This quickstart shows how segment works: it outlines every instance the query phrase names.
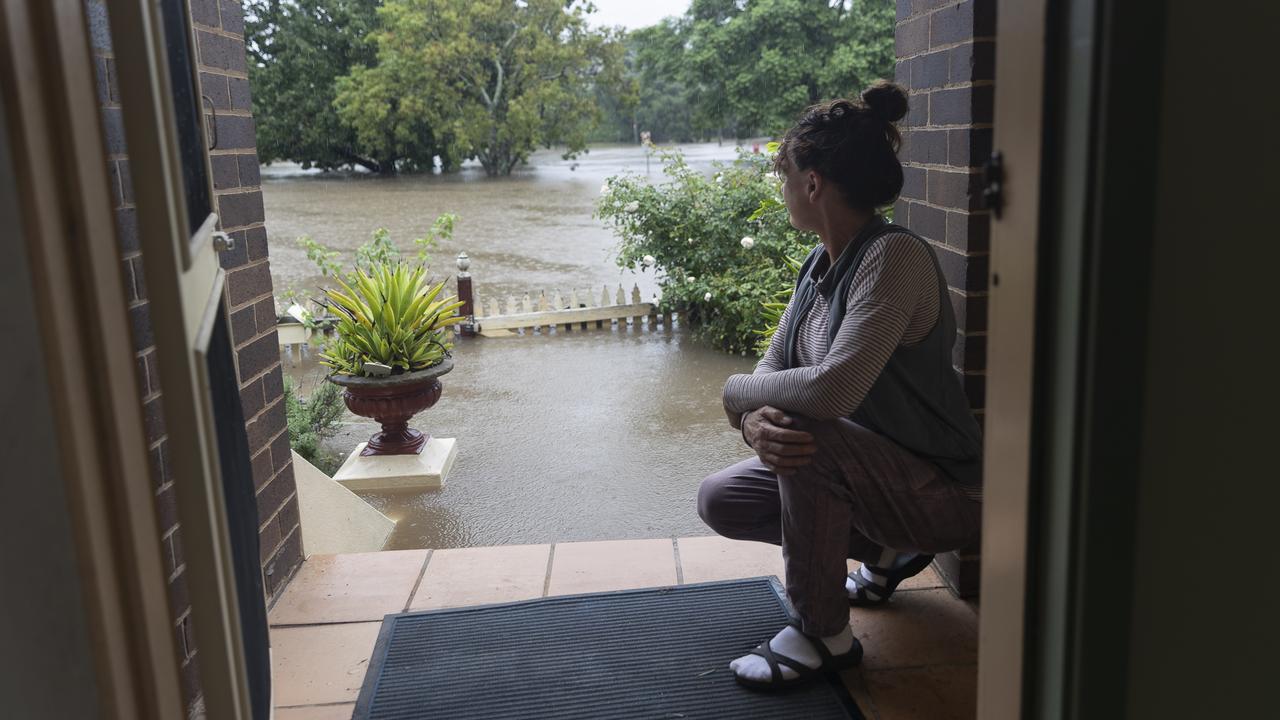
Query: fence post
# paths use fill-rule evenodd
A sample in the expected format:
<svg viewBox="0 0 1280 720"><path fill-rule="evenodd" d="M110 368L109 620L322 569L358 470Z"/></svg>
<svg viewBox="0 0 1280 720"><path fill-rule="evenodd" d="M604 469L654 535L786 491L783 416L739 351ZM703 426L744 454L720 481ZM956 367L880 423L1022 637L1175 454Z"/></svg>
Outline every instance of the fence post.
<svg viewBox="0 0 1280 720"><path fill-rule="evenodd" d="M475 307L471 275L467 271L471 262L464 250L456 257L456 264L459 271L457 279L458 300L462 302L461 314L467 318L465 322L459 325L461 337L475 337Z"/></svg>

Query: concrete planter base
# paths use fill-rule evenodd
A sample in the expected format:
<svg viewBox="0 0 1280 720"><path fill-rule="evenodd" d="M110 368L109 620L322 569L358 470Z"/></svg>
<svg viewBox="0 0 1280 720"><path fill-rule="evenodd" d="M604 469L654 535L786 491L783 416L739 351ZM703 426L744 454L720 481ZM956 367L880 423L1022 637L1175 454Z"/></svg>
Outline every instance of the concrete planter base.
<svg viewBox="0 0 1280 720"><path fill-rule="evenodd" d="M400 455L362 455L367 443L362 443L355 448L333 478L351 490L430 489L442 487L456 457L456 439L431 437L419 453Z"/></svg>

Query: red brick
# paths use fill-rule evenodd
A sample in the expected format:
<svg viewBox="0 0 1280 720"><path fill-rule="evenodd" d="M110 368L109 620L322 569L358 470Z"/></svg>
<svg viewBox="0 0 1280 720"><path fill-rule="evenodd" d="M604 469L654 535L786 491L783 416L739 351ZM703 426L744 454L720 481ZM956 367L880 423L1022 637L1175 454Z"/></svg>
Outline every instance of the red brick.
<svg viewBox="0 0 1280 720"><path fill-rule="evenodd" d="M221 217L221 221L223 229L231 229L264 222L264 210L261 192L256 190L251 192L222 194L218 198L219 213Z"/></svg>
<svg viewBox="0 0 1280 720"><path fill-rule="evenodd" d="M900 58L915 55L927 49L929 45L930 21L928 17L921 17L903 22L897 26L895 33L895 55Z"/></svg>
<svg viewBox="0 0 1280 720"><path fill-rule="evenodd" d="M177 526L179 519L176 497L175 485L170 484L156 495L156 506L159 528L162 533L166 532Z"/></svg>
<svg viewBox="0 0 1280 720"><path fill-rule="evenodd" d="M264 262L233 270L228 273L227 281L231 306L237 308L252 300L271 293L272 289L270 272L268 263Z"/></svg>
<svg viewBox="0 0 1280 720"><path fill-rule="evenodd" d="M101 112L105 150L108 155L121 155L127 152L122 113L121 108L103 108Z"/></svg>
<svg viewBox="0 0 1280 720"><path fill-rule="evenodd" d="M279 401L269 407L255 419L249 422L247 429L250 449L250 453L255 453L267 447L277 434L285 430L286 426L284 406L283 401Z"/></svg>
<svg viewBox="0 0 1280 720"><path fill-rule="evenodd" d="M213 183L215 190L223 190L239 187L239 165L236 155L215 155L210 157Z"/></svg>
<svg viewBox="0 0 1280 720"><path fill-rule="evenodd" d="M259 332L263 332L276 327L278 322L278 317L274 297L267 297L259 301L254 305L257 327Z"/></svg>
<svg viewBox="0 0 1280 720"><path fill-rule="evenodd" d="M246 72L245 48L243 42L238 42L226 37L201 30L196 30L199 61L203 66L236 72Z"/></svg>
<svg viewBox="0 0 1280 720"><path fill-rule="evenodd" d="M942 210L918 203L912 203L910 209L911 229L922 236L935 242L944 242L946 229L946 213Z"/></svg>
<svg viewBox="0 0 1280 720"><path fill-rule="evenodd" d="M246 229L245 232L247 239L246 243L249 255L249 262L255 262L267 258L268 254L268 246L267 233L265 227L260 226Z"/></svg>
<svg viewBox="0 0 1280 720"><path fill-rule="evenodd" d="M928 187L927 200L932 204L962 210L972 209L978 205L979 181L977 174L967 170L951 171L931 168L928 172ZM940 132L943 141L945 145L946 132ZM942 153L945 159L945 148Z"/></svg>
<svg viewBox="0 0 1280 720"><path fill-rule="evenodd" d="M238 353L240 374L242 382L255 377L266 370L279 360L279 347L276 332L269 332L241 348ZM247 413L247 417L252 415Z"/></svg>
<svg viewBox="0 0 1280 720"><path fill-rule="evenodd" d="M267 448L254 455L251 461L251 469L255 486L255 491L260 490L275 475L273 461L270 449Z"/></svg>
<svg viewBox="0 0 1280 720"><path fill-rule="evenodd" d="M257 187L261 185L260 166L258 159L257 152L237 155L241 187Z"/></svg>
<svg viewBox="0 0 1280 720"><path fill-rule="evenodd" d="M302 561L300 529L295 529L286 539L277 552L264 569L264 578L268 596L273 598L283 589L285 584Z"/></svg>
<svg viewBox="0 0 1280 720"><path fill-rule="evenodd" d="M229 91L229 81L227 76L202 71L199 75L202 95L208 97L216 111L224 111L232 109L231 97Z"/></svg>
<svg viewBox="0 0 1280 720"><path fill-rule="evenodd" d="M192 22L198 24L214 28L220 27L218 0L190 0L190 13Z"/></svg>
<svg viewBox="0 0 1280 720"><path fill-rule="evenodd" d="M151 305L144 301L143 304L129 307L129 330L133 339L133 352L140 352L155 345L155 341L151 338Z"/></svg>
<svg viewBox="0 0 1280 720"><path fill-rule="evenodd" d="M989 251L990 219L988 214L973 214L966 212L947 212L946 244L964 252L985 252Z"/></svg>
<svg viewBox="0 0 1280 720"><path fill-rule="evenodd" d="M261 530L259 534L260 567L265 567L272 556L276 551L283 537L280 531L280 524L274 520L267 523Z"/></svg>
<svg viewBox="0 0 1280 720"><path fill-rule="evenodd" d="M271 449L273 465L274 470L278 473L282 471L291 464L292 460L289 434L286 432L278 436L271 444Z"/></svg>
<svg viewBox="0 0 1280 720"><path fill-rule="evenodd" d="M234 345L240 345L258 334L257 330L255 309L255 305L249 305L230 313L232 341Z"/></svg>
<svg viewBox="0 0 1280 720"><path fill-rule="evenodd" d="M220 10L222 29L229 33L244 34L244 26L243 11L238 0L220 0Z"/></svg>
<svg viewBox="0 0 1280 720"><path fill-rule="evenodd" d="M283 396L283 373L281 367L278 365L265 375L263 379L264 385L264 394L268 404Z"/></svg>
<svg viewBox="0 0 1280 720"><path fill-rule="evenodd" d="M217 141L216 149L229 150L241 149L246 150L256 149L255 123L252 117L219 114L216 119Z"/></svg>
<svg viewBox="0 0 1280 720"><path fill-rule="evenodd" d="M116 211L116 221L117 239L122 253L137 252L140 248L136 216L136 210L132 208L123 208Z"/></svg>
<svg viewBox="0 0 1280 720"><path fill-rule="evenodd" d="M944 130L915 130L910 133L910 147L907 153L907 160L914 163L933 164L946 164L948 156L948 133Z"/></svg>
<svg viewBox="0 0 1280 720"><path fill-rule="evenodd" d="M266 406L262 380L258 379L253 381L240 390L241 397L242 413L244 418L252 418L257 414Z"/></svg>
<svg viewBox="0 0 1280 720"><path fill-rule="evenodd" d="M147 443L153 444L165 436L165 427L162 401L160 397L156 397L144 404L144 424L146 433Z"/></svg>

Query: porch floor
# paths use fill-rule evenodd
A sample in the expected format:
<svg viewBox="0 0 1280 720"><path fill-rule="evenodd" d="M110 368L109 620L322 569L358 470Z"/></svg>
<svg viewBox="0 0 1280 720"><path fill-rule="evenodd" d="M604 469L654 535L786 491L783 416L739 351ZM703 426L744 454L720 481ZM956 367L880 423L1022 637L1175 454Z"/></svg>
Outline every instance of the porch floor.
<svg viewBox="0 0 1280 720"><path fill-rule="evenodd" d="M414 550L309 557L269 614L276 710L278 720L349 720L384 615L404 611L505 602L550 596L784 574L780 547L759 543L713 537L564 543L435 550ZM861 665L844 673L843 679L865 714L874 719L968 720L976 714L977 606L954 597L932 568L902 585L888 608L851 611L852 626L867 652Z"/></svg>

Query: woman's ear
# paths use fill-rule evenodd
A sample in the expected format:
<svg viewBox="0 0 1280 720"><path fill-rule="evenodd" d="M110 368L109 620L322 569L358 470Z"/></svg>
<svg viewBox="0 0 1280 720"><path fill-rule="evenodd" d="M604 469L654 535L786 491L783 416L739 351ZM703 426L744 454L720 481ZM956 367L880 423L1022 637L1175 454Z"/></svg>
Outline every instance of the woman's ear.
<svg viewBox="0 0 1280 720"><path fill-rule="evenodd" d="M814 204L818 201L824 187L824 182L822 177L817 173L813 171L806 172L806 183L805 190L808 200Z"/></svg>

